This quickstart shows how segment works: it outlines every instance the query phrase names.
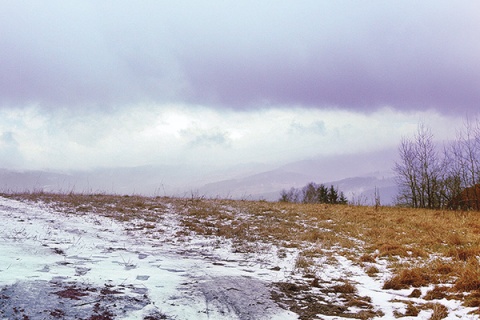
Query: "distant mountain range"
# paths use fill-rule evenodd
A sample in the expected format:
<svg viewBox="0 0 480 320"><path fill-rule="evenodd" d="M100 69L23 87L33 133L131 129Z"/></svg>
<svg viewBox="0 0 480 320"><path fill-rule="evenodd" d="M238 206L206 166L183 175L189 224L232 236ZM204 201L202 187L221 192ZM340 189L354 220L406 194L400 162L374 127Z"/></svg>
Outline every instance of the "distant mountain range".
<svg viewBox="0 0 480 320"><path fill-rule="evenodd" d="M48 170L38 171L19 171L0 169L0 191L11 192L34 191L92 193L138 194L150 196L202 196L226 198L277 201L283 189L300 188L310 182L321 183L338 187L352 203L369 205L374 203L376 189L383 205L393 205L397 189L393 175L389 167L391 162L387 161L388 157L383 154L360 155L313 159L294 162L275 168L263 164L253 163L222 169L210 167L153 166L115 168L103 168L86 171L57 172ZM363 172L371 172L366 174L358 174Z"/></svg>
<svg viewBox="0 0 480 320"><path fill-rule="evenodd" d="M351 202L364 205L370 205L375 203L375 188L383 205L394 205L397 188L394 177L390 174L383 177L378 177L378 174L373 173L367 176L342 179L335 181L321 181L313 179L308 176L293 172L279 170L265 172L237 179L231 179L207 184L197 190L200 193L212 197L228 197L236 199L264 199L270 201L274 201L279 199L281 191L293 188L301 188L310 182L321 183L328 186L333 185L343 192Z"/></svg>
<svg viewBox="0 0 480 320"><path fill-rule="evenodd" d="M333 185L342 190L349 200L355 203L368 205L375 203L375 189L377 189L381 203L385 205L394 205L397 192L397 188L394 175L391 169L397 150L385 150L374 153L340 156L342 157L326 157L293 162L274 169L212 182L198 188L199 193L211 196L251 199L262 199L274 201L279 199L281 190L293 188L301 188L310 182L321 183L328 186Z"/></svg>
<svg viewBox="0 0 480 320"><path fill-rule="evenodd" d="M397 191L394 178L390 176L381 178L369 176L350 178L328 182L316 181L307 176L292 172L277 170L260 173L236 179L231 179L208 183L197 188L183 188L179 186L163 185L158 176L158 170L154 170L157 174L152 174L151 170L136 168L130 168L127 173L125 169L98 170L94 173L90 172L70 173L59 173L44 171L26 171L22 172L0 169L0 191L7 192L40 191L68 193L70 192L89 193L141 194L150 196L163 195L186 196L201 196L225 198L254 200L261 199L272 201L278 200L282 189L288 190L292 187L300 188L310 182L322 183L328 186L333 185L343 192L352 203L367 205L374 204L375 194L375 187L380 195L381 204L392 205Z"/></svg>

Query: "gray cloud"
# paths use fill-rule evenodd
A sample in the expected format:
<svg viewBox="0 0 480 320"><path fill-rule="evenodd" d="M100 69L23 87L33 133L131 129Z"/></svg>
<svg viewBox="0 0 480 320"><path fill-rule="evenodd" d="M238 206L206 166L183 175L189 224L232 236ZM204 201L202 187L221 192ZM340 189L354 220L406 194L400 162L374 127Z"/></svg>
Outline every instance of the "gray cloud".
<svg viewBox="0 0 480 320"><path fill-rule="evenodd" d="M292 133L309 134L314 134L323 135L326 133L326 129L325 122L323 121L314 121L314 122L307 125L300 123L296 121L292 121L290 125L290 132Z"/></svg>
<svg viewBox="0 0 480 320"><path fill-rule="evenodd" d="M224 147L228 147L231 143L228 132L225 132L215 128L206 130L198 129L186 129L180 131L181 135L187 139L189 147L216 147L220 146Z"/></svg>
<svg viewBox="0 0 480 320"><path fill-rule="evenodd" d="M179 1L174 4L154 1L131 2L63 1L5 1L0 5L2 14L0 21L0 106L9 107L37 105L43 108L88 108L105 110L142 103L160 104L172 102L238 109L247 109L265 106L303 106L317 108L331 107L362 111L371 111L386 105L405 110L433 108L445 113L476 111L480 103L480 44L478 40L480 25L480 4L475 1L376 1L367 3L346 1L263 2L251 1L234 2L214 1L203 3L192 1Z"/></svg>
<svg viewBox="0 0 480 320"><path fill-rule="evenodd" d="M0 142L2 146L4 145L10 147L17 147L18 145L18 143L14 137L14 133L10 131L5 131L7 132L3 132L0 136Z"/></svg>
<svg viewBox="0 0 480 320"><path fill-rule="evenodd" d="M19 144L15 137L15 133L11 131L5 131L0 134L0 166L7 167L17 167L22 165L24 160L19 149Z"/></svg>

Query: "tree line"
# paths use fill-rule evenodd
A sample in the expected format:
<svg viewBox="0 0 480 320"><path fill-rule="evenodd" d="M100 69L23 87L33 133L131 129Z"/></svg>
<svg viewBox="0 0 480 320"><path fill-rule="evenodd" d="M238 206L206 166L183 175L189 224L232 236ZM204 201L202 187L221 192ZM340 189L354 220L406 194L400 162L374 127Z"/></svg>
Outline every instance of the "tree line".
<svg viewBox="0 0 480 320"><path fill-rule="evenodd" d="M323 184L318 184L311 182L299 189L293 187L288 190L282 190L279 201L281 202L302 203L313 203L336 204L347 204L348 202L343 192L340 191L332 185L328 187Z"/></svg>
<svg viewBox="0 0 480 320"><path fill-rule="evenodd" d="M399 189L397 200L397 205L419 208L429 208L434 209L443 208L458 209L462 204L475 202L476 206L471 206L479 209L480 190L476 185L480 183L480 120L472 121L466 120L463 128L457 132L457 136L455 140L440 146L435 143L432 131L423 123L419 124L416 132L412 138L402 138L399 148L399 159L393 167L397 177L397 182ZM459 199L468 195L470 199ZM470 189L469 193L465 193L465 189Z"/></svg>

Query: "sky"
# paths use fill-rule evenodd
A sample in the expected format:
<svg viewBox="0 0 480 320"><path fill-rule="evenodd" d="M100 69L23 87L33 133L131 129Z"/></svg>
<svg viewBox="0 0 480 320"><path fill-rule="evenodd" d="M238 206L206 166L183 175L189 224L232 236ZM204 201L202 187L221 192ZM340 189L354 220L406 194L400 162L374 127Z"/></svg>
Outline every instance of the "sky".
<svg viewBox="0 0 480 320"><path fill-rule="evenodd" d="M134 1L18 1L0 0L0 167L14 169L51 169L64 170L146 165L233 166L245 163L263 163L274 165L310 158L372 152L397 147L402 136L413 135L420 120L430 127L438 140L452 139L466 117L476 116L480 106L480 2L476 1Z"/></svg>

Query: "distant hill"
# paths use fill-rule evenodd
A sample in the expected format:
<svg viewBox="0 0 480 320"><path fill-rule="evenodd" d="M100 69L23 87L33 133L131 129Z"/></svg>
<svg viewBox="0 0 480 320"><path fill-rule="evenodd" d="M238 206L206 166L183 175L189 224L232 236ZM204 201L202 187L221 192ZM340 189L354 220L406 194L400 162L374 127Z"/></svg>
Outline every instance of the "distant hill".
<svg viewBox="0 0 480 320"><path fill-rule="evenodd" d="M60 172L44 170L30 171L17 171L0 169L0 191L14 192L31 191L90 193L139 194L150 196L190 196L194 195L226 198L277 201L283 189L300 188L310 182L320 183L337 186L353 202L363 204L374 204L375 187L379 191L381 204L393 204L393 199L396 193L396 186L390 169L392 161L390 151L370 154L330 157L298 161L275 167L259 163L249 163L221 169L202 166L193 167L177 166L150 166L107 168L98 168L93 170Z"/></svg>
<svg viewBox="0 0 480 320"><path fill-rule="evenodd" d="M213 197L230 197L236 199L264 199L270 201L277 201L281 191L292 187L300 188L310 182L320 183L337 186L340 190L344 192L348 199L356 203L368 205L375 203L375 188L377 188L381 203L385 205L391 205L395 203L395 197L397 193L397 187L391 169L397 150L384 150L372 153L352 155L324 157L293 162L286 164L275 169L262 172L208 183L198 188L198 193Z"/></svg>
<svg viewBox="0 0 480 320"><path fill-rule="evenodd" d="M127 194L160 195L172 194L182 191L182 183L190 183L197 177L193 174L184 170L180 171L174 167L166 166L159 167L147 166L142 167L110 168L105 168L86 171L52 172L54 171L15 171L0 169L0 190L10 192L35 191L41 191L67 193L71 192L80 193L104 193Z"/></svg>
<svg viewBox="0 0 480 320"><path fill-rule="evenodd" d="M279 190L286 188L303 186L309 179L309 177L305 175L293 172L285 171L282 169L278 169L234 179L223 180L216 182L205 184L204 186L197 188L199 193L212 197L230 197L235 199L239 199L243 198L248 199L257 199L276 200L279 194Z"/></svg>
<svg viewBox="0 0 480 320"><path fill-rule="evenodd" d="M394 177L390 175L379 177L373 174L369 176L349 178L327 183L328 185L332 184L338 186L339 190L342 190L350 201L357 204L367 205L371 205L375 204L375 192L377 191L380 202L383 205L393 205L398 192L398 188Z"/></svg>
<svg viewBox="0 0 480 320"><path fill-rule="evenodd" d="M199 193L212 197L230 197L236 199L264 199L270 201L275 201L279 199L280 193L283 189L290 189L291 187L300 188L310 182L322 183L328 186L333 185L339 188L347 197L351 201L358 204L370 205L375 203L375 188L377 188L380 198L381 203L385 205L390 205L394 204L395 195L397 194L397 188L394 177L387 175L384 177L378 177L373 173L369 176L349 178L333 181L325 181L315 180L308 176L297 173L285 171L283 169L279 169L237 179L225 180L208 184L198 189Z"/></svg>

